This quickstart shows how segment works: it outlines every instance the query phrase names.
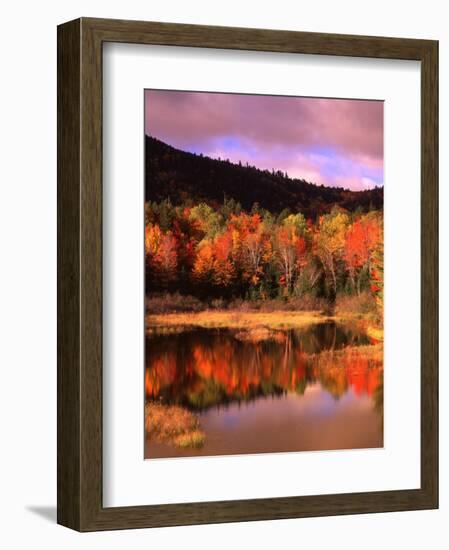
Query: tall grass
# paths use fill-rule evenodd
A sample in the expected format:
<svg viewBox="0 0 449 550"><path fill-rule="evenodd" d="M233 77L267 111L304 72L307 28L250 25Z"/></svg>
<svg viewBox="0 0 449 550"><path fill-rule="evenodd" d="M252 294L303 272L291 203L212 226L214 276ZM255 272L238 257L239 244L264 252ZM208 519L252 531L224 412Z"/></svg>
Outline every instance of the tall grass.
<svg viewBox="0 0 449 550"><path fill-rule="evenodd" d="M148 435L156 440L179 447L199 447L203 445L205 441L205 433L201 430L198 417L193 413L184 408L174 405L166 405L156 402L148 402L145 406L145 428Z"/></svg>
<svg viewBox="0 0 449 550"><path fill-rule="evenodd" d="M357 294L351 295L338 295L336 300L335 309L335 315L344 315L349 313L373 316L373 317L377 315L377 311L375 299L370 292L365 291L358 295Z"/></svg>
<svg viewBox="0 0 449 550"><path fill-rule="evenodd" d="M208 310L218 310L244 312L258 311L263 312L294 311L314 311L325 310L327 303L325 299L311 296L295 297L287 299L253 300L238 299L226 300L221 298L202 301L195 297L190 295L183 295L179 293L163 293L161 294L147 295L146 300L146 310L148 314L181 313L198 312Z"/></svg>
<svg viewBox="0 0 449 550"><path fill-rule="evenodd" d="M154 314L189 312L198 312L207 309L208 305L197 298L189 295L182 295L179 293L164 293L166 294L148 295L145 300L146 308L146 312Z"/></svg>

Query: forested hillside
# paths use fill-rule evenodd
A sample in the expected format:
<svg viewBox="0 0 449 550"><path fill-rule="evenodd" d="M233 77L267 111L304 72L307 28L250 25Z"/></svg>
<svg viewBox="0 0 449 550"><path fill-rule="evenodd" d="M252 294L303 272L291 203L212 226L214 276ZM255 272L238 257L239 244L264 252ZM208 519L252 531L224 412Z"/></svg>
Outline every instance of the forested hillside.
<svg viewBox="0 0 449 550"><path fill-rule="evenodd" d="M146 136L145 145L145 200L159 202L169 198L173 205L192 205L204 202L215 208L220 207L225 199L232 199L247 211L251 211L255 202L261 208L269 210L274 215L288 208L291 212L300 212L307 218L315 219L318 215L329 212L333 207L338 206L351 212L358 210L364 212L371 210L383 210L383 191L381 187L370 190L356 192L338 188L315 185L304 180L289 178L284 172L263 170L240 164L234 164L226 160L219 160L178 150L154 138Z"/></svg>

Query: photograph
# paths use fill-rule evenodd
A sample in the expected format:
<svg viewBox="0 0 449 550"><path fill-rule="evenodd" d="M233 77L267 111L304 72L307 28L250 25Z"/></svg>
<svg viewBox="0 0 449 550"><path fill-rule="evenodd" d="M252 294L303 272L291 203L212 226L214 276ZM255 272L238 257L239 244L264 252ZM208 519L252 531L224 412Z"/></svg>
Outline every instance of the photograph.
<svg viewBox="0 0 449 550"><path fill-rule="evenodd" d="M260 27L252 9L241 20L208 20L202 9L183 22L182 3L174 19L81 17L58 21L57 37L46 22L39 33L51 40L56 57L38 49L37 56L50 62L57 84L52 97L38 86L30 112L58 124L24 124L35 134L30 162L13 162L9 188L16 189L18 167L35 171L48 158L48 178L27 177L37 196L45 195L42 208L33 200L19 202L37 212L54 234L34 241L54 245L57 285L53 309L41 283L30 295L27 281L12 296L10 323L17 319L23 330L24 310L40 320L32 323L35 345L14 344L13 364L20 345L34 352L42 344L40 330L49 311L54 317L49 356L58 369L31 368L39 374L27 388L40 398L50 387L58 400L44 426L50 426L50 463L41 452L49 476L29 475L46 487L59 532L90 532L89 538L121 536L125 530L152 529L166 536L192 530L194 547L229 540L211 532L232 523L287 524L318 547L335 544L335 530L315 528L340 516L366 515L353 539L359 547L372 516L372 533L387 533L413 511L415 529L407 530L412 546L431 523L435 542L442 532L439 509L440 400L439 385L439 224L449 218L439 216L439 157L439 66L442 26L422 27L423 18L397 16L373 13L371 28L363 28L365 17L348 27L347 11L331 14L321 30L301 16L296 24L267 17ZM30 278L17 259L36 267L53 264L42 257L43 247L13 246L12 276ZM13 211L8 236L21 231L29 245L31 226ZM29 412L43 409L13 395L9 409L20 408L29 425ZM7 493L11 502L19 502L25 468ZM31 294L45 302L45 307L18 307L17 296L27 304ZM12 109L11 135L22 136L24 127ZM28 503L27 515L50 515L37 501ZM57 168L47 150L56 140ZM14 528L27 525L27 516L17 515ZM12 55L12 68L27 66ZM23 390L23 369L6 369L17 373ZM10 456L29 456L24 447ZM22 52L28 60L31 49L25 44ZM286 537L273 536L269 547ZM54 180L55 198L47 196ZM40 450L44 432L37 430ZM57 220L47 209L56 206ZM29 495L40 494L36 484Z"/></svg>
<svg viewBox="0 0 449 550"><path fill-rule="evenodd" d="M145 459L157 458L372 448L383 447L383 104L382 100L334 99L145 89Z"/></svg>

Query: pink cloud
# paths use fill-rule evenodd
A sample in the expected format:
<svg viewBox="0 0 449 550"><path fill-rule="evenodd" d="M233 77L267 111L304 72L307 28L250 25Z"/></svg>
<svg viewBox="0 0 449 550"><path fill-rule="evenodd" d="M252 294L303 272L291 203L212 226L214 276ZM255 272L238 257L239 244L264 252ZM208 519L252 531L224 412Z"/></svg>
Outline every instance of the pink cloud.
<svg viewBox="0 0 449 550"><path fill-rule="evenodd" d="M145 129L147 133L182 149L199 151L214 156L221 156L234 161L247 161L262 168L282 169L292 175L328 185L337 185L337 179L362 189L370 178L378 185L380 176L372 177L372 171L383 172L383 102L377 101L210 93L146 90ZM347 166L361 173L335 174L334 179L325 166L329 153L347 161ZM239 146L230 147L223 139L232 137L238 140ZM360 167L365 167L369 174L363 174Z"/></svg>

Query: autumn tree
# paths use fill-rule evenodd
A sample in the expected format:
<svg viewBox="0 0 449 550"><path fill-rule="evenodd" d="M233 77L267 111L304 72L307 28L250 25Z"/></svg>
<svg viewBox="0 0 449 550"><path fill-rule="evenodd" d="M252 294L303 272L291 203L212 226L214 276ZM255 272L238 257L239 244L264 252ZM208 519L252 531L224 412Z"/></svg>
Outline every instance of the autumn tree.
<svg viewBox="0 0 449 550"><path fill-rule="evenodd" d="M383 237L381 236L378 241L372 255L370 274L371 282L370 288L375 298L378 314L381 319L383 318L384 298L384 254Z"/></svg>
<svg viewBox="0 0 449 550"><path fill-rule="evenodd" d="M346 213L336 209L329 214L319 217L318 226L315 231L314 248L317 255L322 263L326 278L329 292L329 300L334 303L337 293L337 279L339 262L343 259L344 255L346 231L349 223L349 218Z"/></svg>
<svg viewBox="0 0 449 550"><path fill-rule="evenodd" d="M283 220L282 224L277 230L274 237L274 245L276 253L277 262L279 266L281 275L279 283L284 287L286 296L291 293L295 279L305 263L306 245L305 233L306 235L306 222L302 214L288 216Z"/></svg>
<svg viewBox="0 0 449 550"><path fill-rule="evenodd" d="M232 260L232 236L228 231L223 234L215 237L213 244L213 263L212 267L213 271L213 280L215 284L227 287L231 284L236 274L235 266Z"/></svg>
<svg viewBox="0 0 449 550"><path fill-rule="evenodd" d="M158 224L154 224L148 223L145 228L145 248L146 256L148 263L151 263L159 250L162 234L161 230Z"/></svg>
<svg viewBox="0 0 449 550"><path fill-rule="evenodd" d="M189 215L189 220L197 222L199 228L204 234L204 238L210 239L219 233L222 227L222 222L220 214L215 211L212 207L204 203L201 203L191 209Z"/></svg>
<svg viewBox="0 0 449 550"><path fill-rule="evenodd" d="M220 209L220 212L223 217L223 219L228 220L232 214L237 215L241 213L242 209L241 204L237 202L232 198L228 198L224 196L223 204Z"/></svg>
<svg viewBox="0 0 449 550"><path fill-rule="evenodd" d="M192 270L195 260L196 255L197 237L198 237L196 225L189 219L190 209L184 208L178 211L177 216L172 225L173 226L172 233L176 241L176 247L178 262L178 269L182 278L188 278L188 275Z"/></svg>
<svg viewBox="0 0 449 550"><path fill-rule="evenodd" d="M253 286L257 286L262 281L264 274L264 268L269 261L272 255L272 248L270 236L265 230L263 223L259 223L255 230L247 233L242 237L242 259L244 274L244 278Z"/></svg>
<svg viewBox="0 0 449 550"><path fill-rule="evenodd" d="M146 226L145 237L145 242L146 260L147 264L159 278L162 281L169 281L176 278L177 260L177 254L176 249L177 245L176 240L170 230L164 234L158 224L150 224Z"/></svg>
<svg viewBox="0 0 449 550"><path fill-rule="evenodd" d="M214 257L212 245L211 241L203 240L199 246L198 246L195 260L192 272L194 277L198 280L202 282L209 280L212 277L214 264Z"/></svg>
<svg viewBox="0 0 449 550"><path fill-rule="evenodd" d="M370 268L370 261L381 236L379 223L377 217L370 214L358 219L349 227L346 236L345 249L344 256L352 286L357 288L357 293L360 294L361 286L361 280L363 272L369 272Z"/></svg>
<svg viewBox="0 0 449 550"><path fill-rule="evenodd" d="M295 214L291 214L284 219L282 223L283 227L289 227L293 228L297 236L305 237L307 232L307 221L302 213Z"/></svg>
<svg viewBox="0 0 449 550"><path fill-rule="evenodd" d="M152 208L155 218L158 222L161 229L164 232L168 231L171 227L173 220L175 216L175 209L169 198L158 203L152 203Z"/></svg>

